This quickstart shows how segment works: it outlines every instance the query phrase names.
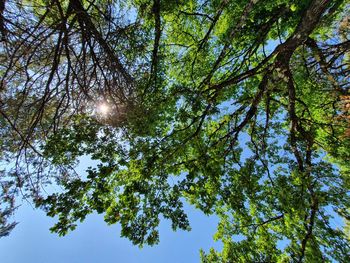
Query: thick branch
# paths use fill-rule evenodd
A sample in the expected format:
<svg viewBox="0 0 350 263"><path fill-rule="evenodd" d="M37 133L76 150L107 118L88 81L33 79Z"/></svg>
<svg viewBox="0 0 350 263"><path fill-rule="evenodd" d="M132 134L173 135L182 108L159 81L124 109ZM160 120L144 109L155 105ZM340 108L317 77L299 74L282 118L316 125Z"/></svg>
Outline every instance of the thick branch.
<svg viewBox="0 0 350 263"><path fill-rule="evenodd" d="M305 236L301 243L301 253L298 262L302 263L305 256L305 253L308 240L312 237L313 229L315 222L316 216L318 209L318 203L317 198L316 200L314 196L312 196L312 202L310 216L309 222L307 226L307 231Z"/></svg>
<svg viewBox="0 0 350 263"><path fill-rule="evenodd" d="M5 4L6 0L1 0L0 3L0 28L1 38L2 42L4 40L6 35L6 31L4 22L4 18Z"/></svg>
<svg viewBox="0 0 350 263"><path fill-rule="evenodd" d="M158 65L158 54L160 41L161 33L161 26L160 7L160 0L155 0L153 5L153 9L155 26L154 39L154 43L152 55L151 75L151 80L153 77L154 84L155 86L157 81Z"/></svg>
<svg viewBox="0 0 350 263"><path fill-rule="evenodd" d="M212 89L221 89L231 85L236 84L249 77L258 73L259 70L265 66L278 54L276 58L275 63L276 67L279 67L281 65L287 65L290 59L296 48L302 44L306 41L308 37L316 27L322 16L325 12L330 2L329 0L315 0L311 2L309 7L305 12L300 22L291 37L290 37L283 43L277 46L273 52L266 58L260 62L258 66L240 74L215 85L211 86Z"/></svg>

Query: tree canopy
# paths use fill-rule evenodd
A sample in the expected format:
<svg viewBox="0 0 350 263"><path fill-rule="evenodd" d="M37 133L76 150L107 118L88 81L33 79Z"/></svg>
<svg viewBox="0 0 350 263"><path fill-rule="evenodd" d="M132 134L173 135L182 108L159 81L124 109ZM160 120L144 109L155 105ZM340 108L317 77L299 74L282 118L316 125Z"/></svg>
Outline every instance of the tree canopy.
<svg viewBox="0 0 350 263"><path fill-rule="evenodd" d="M200 251L202 262L350 262L350 248L347 222L350 218L350 92L350 3L345 0L104 0L5 0L0 3L0 78L1 187L0 236L7 235L16 224L9 221L16 206L15 197L29 198L50 216L57 216L57 223L51 230L63 236L93 212L103 213L108 224L120 223L123 235L137 245L152 245L159 242L158 226L161 219L170 220L174 229L190 230L190 223L182 206L186 201L206 214L216 216L220 219L214 239L223 242L222 250ZM74 169L80 158L87 155L98 163L96 167L87 167L87 176L77 174ZM48 193L43 190L51 184L62 186L62 191Z"/></svg>

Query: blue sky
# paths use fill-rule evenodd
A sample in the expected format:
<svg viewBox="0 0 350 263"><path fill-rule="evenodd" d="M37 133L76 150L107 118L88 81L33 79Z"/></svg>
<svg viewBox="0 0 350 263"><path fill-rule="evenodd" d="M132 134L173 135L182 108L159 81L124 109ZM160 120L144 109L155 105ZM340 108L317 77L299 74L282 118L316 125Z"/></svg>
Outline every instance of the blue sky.
<svg viewBox="0 0 350 263"><path fill-rule="evenodd" d="M120 237L120 228L118 225L108 226L103 220L103 215L92 215L87 218L85 222L79 225L76 230L64 237L60 237L56 234L50 233L49 228L56 221L48 217L42 211L33 209L27 204L23 204L16 213L16 220L20 222L9 237L0 238L0 247L1 263L85 263L96 262L100 263L117 262L137 263L150 262L156 263L161 262L173 263L190 262L199 262L199 249L202 248L207 252L211 246L220 247L220 244L213 241L212 236L215 232L217 220L215 217L208 217L193 208L189 208L189 216L192 228L192 232L178 231L173 233L169 222L163 221L160 227L160 244L152 247L145 247L141 249L132 245L130 241Z"/></svg>
<svg viewBox="0 0 350 263"><path fill-rule="evenodd" d="M133 245L128 239L120 237L120 225L108 226L103 219L103 215L92 214L72 232L62 238L48 230L57 221L53 218L47 217L43 211L33 208L28 202L24 202L17 211L14 219L19 223L8 237L0 238L0 253L1 263L100 263L117 262L126 263L166 263L199 262L199 250L209 251L210 247L220 248L220 242L214 242L212 237L216 231L218 219L213 216L209 217L189 205L185 206L193 231L172 231L170 221L162 220L160 226L160 243L152 247L145 245L142 249ZM89 166L95 167L97 163L86 156L82 156L76 171L84 177L85 169ZM59 192L59 188L53 190Z"/></svg>

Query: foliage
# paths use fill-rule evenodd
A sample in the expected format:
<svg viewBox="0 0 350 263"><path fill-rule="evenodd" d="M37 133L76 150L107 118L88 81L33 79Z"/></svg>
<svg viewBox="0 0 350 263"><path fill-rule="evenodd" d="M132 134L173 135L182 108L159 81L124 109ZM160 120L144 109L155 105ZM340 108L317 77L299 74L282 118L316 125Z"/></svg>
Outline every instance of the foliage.
<svg viewBox="0 0 350 263"><path fill-rule="evenodd" d="M0 214L0 237L8 236L17 223L13 222L9 223L8 221L14 212L16 208L15 205L14 194L11 192L13 188L11 186L12 183L5 179L4 176L4 172L0 171L1 184L0 201L1 199Z"/></svg>
<svg viewBox="0 0 350 263"><path fill-rule="evenodd" d="M342 218L349 220L350 146L348 109L350 37L347 29L349 2L338 0L315 0L293 1L280 0L194 1L133 0L127 1L71 1L27 1L25 6L18 1L7 1L1 16L4 25L0 60L7 61L0 69L3 74L1 88L1 134L12 131L14 144L2 144L6 155L30 166L29 172L40 171L38 183L44 183L46 177L63 186L64 191L45 196L37 188L25 187L38 206L46 210L49 216L58 216L58 222L51 230L63 236L92 212L104 213L107 224L121 223L123 235L139 246L159 243L158 226L162 218L171 220L173 229L190 230L190 224L183 209L183 203L188 202L204 213L219 217L220 221L214 238L223 242L223 251L201 251L202 262L349 262L350 250L346 226L339 222ZM99 162L96 168L88 168L86 177L75 174L73 168L83 154ZM103 100L111 109L107 114L99 114L94 108ZM16 165L11 171L28 186L31 177L23 172L18 174ZM51 177L47 177L47 170L38 165L38 158L46 166L51 165Z"/></svg>

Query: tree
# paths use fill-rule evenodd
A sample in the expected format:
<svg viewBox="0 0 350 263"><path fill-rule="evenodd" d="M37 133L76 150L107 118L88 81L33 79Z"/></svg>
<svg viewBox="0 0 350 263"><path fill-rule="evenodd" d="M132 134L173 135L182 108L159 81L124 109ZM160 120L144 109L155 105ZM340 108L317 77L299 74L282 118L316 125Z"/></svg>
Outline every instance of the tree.
<svg viewBox="0 0 350 263"><path fill-rule="evenodd" d="M350 144L348 115L350 35L347 29L349 2L336 0L274 1L245 0L239 1L164 1L160 0L106 1L38 1L23 3L7 1L1 12L1 30L3 38L1 50L2 68L1 96L2 134L11 132L16 144L3 144L4 160L14 155L18 164L7 175L19 190L26 184L26 193L51 216L58 216L58 222L51 230L62 235L75 228L75 223L94 211L105 214L105 221L110 224L121 223L123 235L138 245L158 243L159 239L157 228L161 217L171 220L173 229L190 229L190 223L182 208L185 200L205 213L218 216L220 220L215 238L222 241L224 246L222 251L201 252L202 262L347 262L350 258L349 243L345 228L334 225L334 219L344 218L349 221L349 148ZM49 182L56 178L65 191L46 196L31 181L31 173L37 173L35 184L45 183L48 165L54 168ZM87 179L76 174L72 168L80 156L86 154L99 161L97 168L87 168ZM109 113L97 114L93 106L102 102L110 106ZM27 171L19 171L20 164L28 166Z"/></svg>

